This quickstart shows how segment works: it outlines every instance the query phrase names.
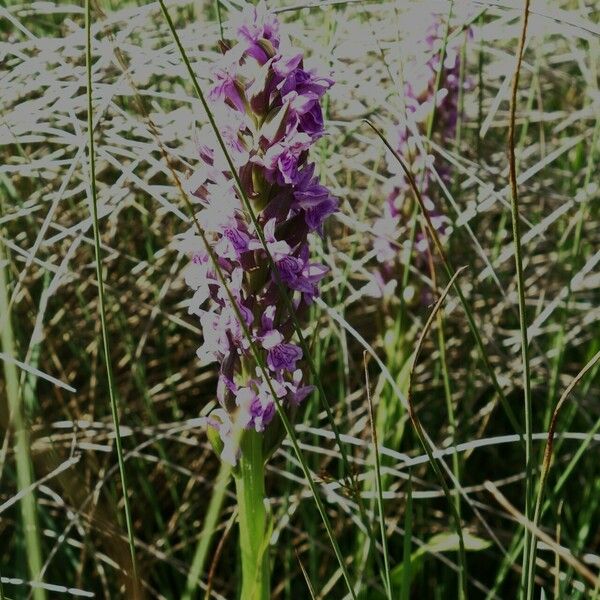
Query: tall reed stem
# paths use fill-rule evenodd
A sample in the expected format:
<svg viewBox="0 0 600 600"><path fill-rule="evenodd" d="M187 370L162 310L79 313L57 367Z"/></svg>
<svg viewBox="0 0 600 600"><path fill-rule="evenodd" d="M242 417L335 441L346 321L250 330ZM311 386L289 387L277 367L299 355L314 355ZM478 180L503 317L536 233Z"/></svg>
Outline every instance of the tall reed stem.
<svg viewBox="0 0 600 600"><path fill-rule="evenodd" d="M264 471L264 459L262 447L262 436L254 431L245 431L242 437L241 444L241 456L239 462L239 472L235 476L238 505L238 514L240 534L240 546L242 562L242 579L241 600L269 600L270 596L267 523L267 515L264 502L265 496Z"/></svg>

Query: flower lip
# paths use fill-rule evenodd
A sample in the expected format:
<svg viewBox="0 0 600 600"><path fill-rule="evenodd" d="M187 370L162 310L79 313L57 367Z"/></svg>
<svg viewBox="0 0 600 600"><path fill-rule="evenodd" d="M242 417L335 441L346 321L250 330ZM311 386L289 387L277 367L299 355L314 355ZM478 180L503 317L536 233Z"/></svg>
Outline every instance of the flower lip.
<svg viewBox="0 0 600 600"><path fill-rule="evenodd" d="M272 347L269 351L267 357L267 363L270 369L274 371L287 371L292 372L296 370L296 363L301 359L303 354L301 349L294 344L282 342Z"/></svg>

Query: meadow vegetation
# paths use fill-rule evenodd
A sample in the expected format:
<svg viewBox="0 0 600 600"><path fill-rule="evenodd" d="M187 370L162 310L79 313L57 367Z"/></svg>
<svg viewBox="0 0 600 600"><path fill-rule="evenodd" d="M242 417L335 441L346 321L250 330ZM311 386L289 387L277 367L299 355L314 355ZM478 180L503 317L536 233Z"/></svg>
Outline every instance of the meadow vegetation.
<svg viewBox="0 0 600 600"><path fill-rule="evenodd" d="M592 598L600 595L600 283L599 158L600 142L600 33L598 3L575 0L532 2L525 24L524 3L487 1L269 0L286 36L336 82L323 98L325 134L309 151L321 181L339 200L339 209L310 240L311 257L329 270L301 326L320 389L309 395L293 415L294 443L275 416L269 432L284 439L265 466L271 598L382 598ZM243 0L91 1L88 26L83 3L3 1L0 17L0 598L238 598L242 584L234 478L208 442L205 418L216 405L218 366L195 355L204 337L183 278L188 259L176 242L192 225L185 183L199 166L198 133L209 122L195 85L206 93L228 20L246 4ZM434 13L441 35L430 56L456 56L455 124L444 129L444 113L432 111L413 132L408 155L398 151L399 125L407 111L407 82L423 48L418 41ZM398 213L390 214L390 192L400 197ZM93 171L88 122L93 122Z"/></svg>

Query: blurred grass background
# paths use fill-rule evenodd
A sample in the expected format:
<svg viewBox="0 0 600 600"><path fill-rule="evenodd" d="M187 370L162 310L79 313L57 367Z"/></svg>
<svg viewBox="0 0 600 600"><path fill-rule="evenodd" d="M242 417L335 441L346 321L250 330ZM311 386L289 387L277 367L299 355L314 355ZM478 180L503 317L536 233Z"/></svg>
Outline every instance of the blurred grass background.
<svg viewBox="0 0 600 600"><path fill-rule="evenodd" d="M0 375L0 573L6 598L131 597L129 554L98 314L87 152L84 9L75 3L9 2L0 8L0 320L3 368ZM372 401L382 457L383 508L394 598L458 598L457 542L447 501L396 392L407 395L411 355L436 296L430 274L414 263L396 297L374 298L373 221L381 214L389 171L384 145L362 120L368 117L389 134L402 107L398 74L411 52L412 13L422 2L274 2L294 43L332 71L337 82L327 101L328 134L314 154L323 178L341 200L342 211L313 250L332 270L306 332L357 478L374 535L367 535L319 399L309 398L296 426L304 455L317 481L360 599L385 598L379 567L381 552L367 388ZM186 260L170 246L176 234L188 229L171 168L184 180L197 163L193 128L206 121L157 3L93 2L93 89L100 229L108 321L142 593L147 598L183 598L220 467L197 420L215 398L215 365L200 365L195 355L202 333L187 313L188 294L180 275ZM517 151L531 363L535 480L552 413L562 391L599 349L600 228L598 219L599 49L598 7L592 2L533 3L517 105ZM506 2L454 2L451 30L464 37L465 74L473 84L464 94L458 140L441 145L434 129L431 149L437 165L452 164L453 184L446 195L436 190L438 206L454 224L444 249L455 266L467 266L459 281L506 399L524 426L516 284L510 223L507 151L508 101L522 6ZM456 294L450 293L443 312L444 362L437 329L428 336L414 375L413 402L424 428L459 477L469 596L476 598L516 598L523 530L483 485L490 480L522 512L525 474L524 450L481 361ZM597 368L593 368L571 395L561 415L540 527L594 574L600 569L600 410ZM319 598L343 598L346 593L338 566L294 454L285 442L268 466L267 491L272 518L273 597L289 599L311 597L301 566ZM209 580L212 598L236 598L240 575L232 489L228 487L203 572L190 597L203 597ZM168 2L188 57L204 86L220 33L215 2ZM562 598L593 597L594 586L543 542L537 554L537 594ZM244 2L222 0L224 20ZM472 40L460 33L461 27L475 17ZM439 288L447 283L440 261L435 262ZM363 350L383 361L385 374L372 356L363 370ZM450 2L431 3L447 19ZM407 286L413 290L415 301L399 301Z"/></svg>

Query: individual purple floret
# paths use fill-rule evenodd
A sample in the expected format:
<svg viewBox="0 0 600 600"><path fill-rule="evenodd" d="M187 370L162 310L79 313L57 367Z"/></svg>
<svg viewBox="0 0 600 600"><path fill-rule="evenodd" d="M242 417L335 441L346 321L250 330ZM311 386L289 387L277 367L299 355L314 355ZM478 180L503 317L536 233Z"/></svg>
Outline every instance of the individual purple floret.
<svg viewBox="0 0 600 600"><path fill-rule="evenodd" d="M324 220L337 210L338 202L320 182L308 157L310 147L324 134L321 100L334 81L305 67L302 53L286 45L280 36L278 20L260 5L246 9L235 33L236 43L225 43L226 52L213 70L209 98L221 133L261 227L280 282L288 292L297 317L301 318L319 292L319 285L328 268L310 260L308 234L322 231ZM221 365L217 395L220 405L207 419L208 425L219 433L222 458L235 465L238 457L234 440L244 428L263 432L277 412L271 387L285 408L297 406L314 389L305 382L302 350L293 338L294 329L288 303L283 299L274 271L212 132L207 127L200 133L202 167L187 181L191 200L199 205L197 221L205 233L237 307L233 306L195 227L182 237L180 248L192 257L185 271L185 281L194 292L188 311L199 317L205 340L197 355L205 362L216 361ZM255 361L244 328L247 328L269 374L269 387Z"/></svg>
<svg viewBox="0 0 600 600"><path fill-rule="evenodd" d="M439 235L444 236L449 232L449 222L437 209L433 200L431 190L435 185L432 173L434 156L422 154L423 145L418 143L420 136L426 133L428 121L433 113L435 117L435 135L442 145L455 139L458 114L458 100L460 85L460 38L449 39L446 46L442 74L439 87L436 93L436 80L440 65L440 53L443 43L446 25L445 20L438 15L433 14L424 34L416 44L415 56L403 66L405 119L395 127L394 147L397 152L410 166L433 224ZM374 248L377 260L380 264L380 286L375 286L382 292L386 282L396 277L396 266L401 255L401 246L398 240L402 233L402 225L411 217L408 213L412 192L409 183L396 158L390 155L388 159L388 166L392 175L382 215L373 225L375 235ZM427 251L427 240L419 231L415 245L419 256ZM443 166L437 166L437 172L443 182L449 185L451 178L451 170Z"/></svg>

